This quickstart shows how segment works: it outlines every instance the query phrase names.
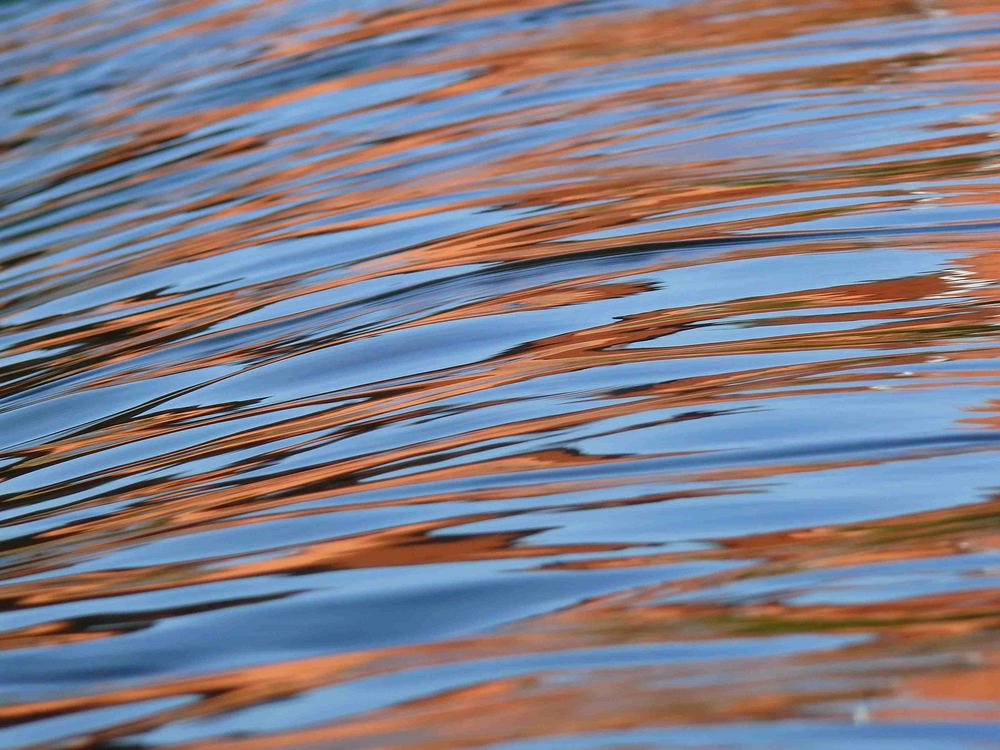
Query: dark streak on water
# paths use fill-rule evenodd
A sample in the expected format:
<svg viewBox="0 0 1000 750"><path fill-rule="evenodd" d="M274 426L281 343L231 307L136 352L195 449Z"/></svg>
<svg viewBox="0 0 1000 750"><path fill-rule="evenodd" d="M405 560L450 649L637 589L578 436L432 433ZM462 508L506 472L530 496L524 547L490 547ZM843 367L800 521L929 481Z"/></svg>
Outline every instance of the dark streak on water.
<svg viewBox="0 0 1000 750"><path fill-rule="evenodd" d="M1000 141L1000 4L987 0L646 1L642 0L218 0L11 0L0 4L0 739L2 748L358 749L761 748L1000 748L1000 462Z"/></svg>

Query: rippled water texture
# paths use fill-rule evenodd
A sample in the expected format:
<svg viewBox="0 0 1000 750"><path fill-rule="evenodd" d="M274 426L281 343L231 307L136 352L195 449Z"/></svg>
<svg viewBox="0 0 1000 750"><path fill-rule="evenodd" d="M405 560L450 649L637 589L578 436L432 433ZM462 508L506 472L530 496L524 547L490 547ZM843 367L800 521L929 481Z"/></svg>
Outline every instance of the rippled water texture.
<svg viewBox="0 0 1000 750"><path fill-rule="evenodd" d="M213 750L451 750L1000 748L1000 3L995 0L706 0L699 2L624 0L5 0L0 18L0 747Z"/></svg>

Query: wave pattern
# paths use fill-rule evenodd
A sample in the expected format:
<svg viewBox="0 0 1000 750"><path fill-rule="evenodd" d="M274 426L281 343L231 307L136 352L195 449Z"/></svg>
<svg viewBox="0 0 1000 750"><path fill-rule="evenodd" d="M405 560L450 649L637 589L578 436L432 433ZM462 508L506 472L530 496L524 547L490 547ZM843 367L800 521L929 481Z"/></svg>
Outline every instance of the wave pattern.
<svg viewBox="0 0 1000 750"><path fill-rule="evenodd" d="M0 747L126 750L677 748L994 747L1000 711L1000 365L1000 5L988 0L675 0L353 0L9 0L0 5L0 660Z"/></svg>

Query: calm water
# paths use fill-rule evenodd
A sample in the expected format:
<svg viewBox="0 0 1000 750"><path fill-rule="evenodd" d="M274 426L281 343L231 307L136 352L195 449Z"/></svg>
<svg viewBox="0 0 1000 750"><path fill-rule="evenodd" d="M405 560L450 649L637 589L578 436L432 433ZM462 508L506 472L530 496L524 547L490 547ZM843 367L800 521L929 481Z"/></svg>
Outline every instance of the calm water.
<svg viewBox="0 0 1000 750"><path fill-rule="evenodd" d="M1000 734L1000 3L995 0L404 0L5 0L0 18L0 747L140 750L454 750L999 748Z"/></svg>

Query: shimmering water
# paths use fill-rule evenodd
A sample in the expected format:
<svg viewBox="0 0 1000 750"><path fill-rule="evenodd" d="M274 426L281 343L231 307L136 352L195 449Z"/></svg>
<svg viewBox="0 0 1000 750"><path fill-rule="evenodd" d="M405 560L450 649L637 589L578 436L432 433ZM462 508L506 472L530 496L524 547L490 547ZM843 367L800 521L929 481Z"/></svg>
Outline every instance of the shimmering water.
<svg viewBox="0 0 1000 750"><path fill-rule="evenodd" d="M48 748L527 750L614 748L1000 748L1000 3L993 0L587 0L5 0L0 9L0 747Z"/></svg>

